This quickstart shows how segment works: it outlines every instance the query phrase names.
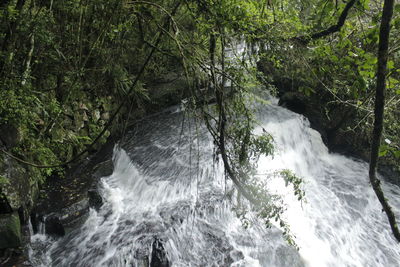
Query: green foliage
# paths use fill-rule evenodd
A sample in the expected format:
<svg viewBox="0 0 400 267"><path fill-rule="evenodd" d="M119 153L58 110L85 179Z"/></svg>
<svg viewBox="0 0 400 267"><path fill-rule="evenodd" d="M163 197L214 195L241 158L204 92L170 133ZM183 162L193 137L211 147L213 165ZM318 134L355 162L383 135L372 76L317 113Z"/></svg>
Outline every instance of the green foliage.
<svg viewBox="0 0 400 267"><path fill-rule="evenodd" d="M91 2L65 1L44 2L26 1L19 8L14 1L10 1L4 9L0 10L1 17L0 66L1 74L0 89L0 124L11 124L17 128L21 136L21 142L11 151L17 156L27 161L40 165L55 165L68 161L94 141L119 103L129 97L129 105L138 106L143 102L151 100L144 82L139 82L131 91L132 82L148 51L141 37L151 43L161 21L163 16L159 17L159 10L150 6L141 6L143 13L138 13L121 1L96 0ZM157 55L157 63L145 71L146 81L157 76L169 63L169 57ZM60 169L49 168L37 169L32 168L35 177L41 181L54 172L63 173ZM100 139L96 147L105 142L111 131L117 131L117 126L107 131ZM125 107L115 121L123 120L129 107ZM167 43L162 43L163 48L172 46ZM138 19L143 27L139 30Z"/></svg>
<svg viewBox="0 0 400 267"><path fill-rule="evenodd" d="M138 70L141 66L164 19L159 9L148 5L128 5L120 1L106 1L99 0L90 2L71 1L48 3L27 1L22 10L13 10L15 2L10 3L7 18L1 26L5 29L20 12L24 14L18 22L13 38L15 42L1 52L4 54L2 64L4 68L2 86L8 89L1 92L1 123L10 122L22 130L23 140L18 148L14 148L14 153L23 158L42 165L51 165L67 161L93 141L102 130L113 111L121 101L129 97L131 106L139 106L145 101L151 101L146 84L158 78L157 76L168 72L170 66L177 67L178 49L169 41L161 42L159 50L167 53L154 54L155 60L147 67L144 80L136 85L129 96ZM22 86L28 52L31 47L27 36L35 35L32 64L26 85ZM122 127L114 127L105 133L98 143L104 143L110 132ZM52 169L43 169L39 179L51 173ZM121 114L127 114L130 107L124 107ZM166 0L163 4L168 11L169 4ZM116 118L116 122L123 120L123 116ZM86 110L79 109L81 105L86 106Z"/></svg>
<svg viewBox="0 0 400 267"><path fill-rule="evenodd" d="M9 184L9 180L5 177L0 175L0 185Z"/></svg>
<svg viewBox="0 0 400 267"><path fill-rule="evenodd" d="M283 177L286 186L290 185L289 184L293 185L294 193L297 197L299 201L303 200L305 196L305 192L302 190L302 186L303 180L295 175L292 171L288 170L283 170L278 173Z"/></svg>
<svg viewBox="0 0 400 267"><path fill-rule="evenodd" d="M253 205L250 211L248 207L239 201L238 205L235 208L236 213L246 228L251 226L251 220L249 216L251 210L254 214L263 220L266 227L269 228L275 223L283 230L283 235L288 243L298 249L293 235L290 230L290 227L281 216L286 209L285 204L281 197L275 194L272 194L268 189L268 178L262 182L259 178L253 178L247 181L247 188L254 198L259 204L259 206ZM293 185L294 193L297 197L299 201L303 201L305 197L305 193L302 188L302 180L289 170L282 170L271 175L271 177L278 177L284 179L286 186Z"/></svg>

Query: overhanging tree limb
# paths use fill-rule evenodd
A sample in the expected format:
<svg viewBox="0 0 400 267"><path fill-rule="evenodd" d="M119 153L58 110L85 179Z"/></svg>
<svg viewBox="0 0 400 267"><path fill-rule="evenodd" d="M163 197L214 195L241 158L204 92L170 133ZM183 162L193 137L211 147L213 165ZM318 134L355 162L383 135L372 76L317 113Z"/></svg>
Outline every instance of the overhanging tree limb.
<svg viewBox="0 0 400 267"><path fill-rule="evenodd" d="M346 20L349 13L349 11L355 4L358 0L350 0L346 5L339 17L337 23L324 30L315 33L310 35L306 35L293 38L294 41L298 41L302 43L306 44L311 41L317 39L324 37L336 32L340 31L340 30L343 26Z"/></svg>
<svg viewBox="0 0 400 267"><path fill-rule="evenodd" d="M208 129L212 135L217 146L220 152L223 162L225 170L229 177L235 185L239 192L249 201L255 206L259 206L260 204L247 189L242 183L239 178L235 171L233 170L229 161L226 149L226 135L225 137L226 129L225 131L227 120L225 106L224 101L224 97L223 84L218 84L216 75L215 70L216 58L215 60L216 52L216 38L214 34L210 34L210 45L209 49L211 66L211 79L214 85L214 89L218 110L218 118L216 128L218 129L213 129L208 120L208 118L205 118L206 125Z"/></svg>
<svg viewBox="0 0 400 267"><path fill-rule="evenodd" d="M375 117L374 120L374 126L372 136L371 152L370 156L369 179L374 191L378 198L387 216L394 236L400 243L400 234L396 219L391 207L385 197L380 184L380 180L378 179L376 174L379 155L380 144L383 128L384 108L385 100L386 78L387 71L388 51L389 42L390 24L393 13L394 0L385 0L384 4L380 29L377 70L377 81L374 112Z"/></svg>

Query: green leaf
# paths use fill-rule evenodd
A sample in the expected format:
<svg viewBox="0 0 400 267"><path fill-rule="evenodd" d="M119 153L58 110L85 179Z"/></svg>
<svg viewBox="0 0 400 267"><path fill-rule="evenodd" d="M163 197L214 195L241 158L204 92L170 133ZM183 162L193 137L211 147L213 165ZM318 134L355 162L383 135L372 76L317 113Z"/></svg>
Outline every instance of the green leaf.
<svg viewBox="0 0 400 267"><path fill-rule="evenodd" d="M395 12L400 12L400 4L395 4L394 8Z"/></svg>
<svg viewBox="0 0 400 267"><path fill-rule="evenodd" d="M8 179L5 177L0 175L0 185L3 184L4 185L5 184L9 184L10 183Z"/></svg>
<svg viewBox="0 0 400 267"><path fill-rule="evenodd" d="M390 60L389 62L388 60L387 67L389 70L390 70L394 68L394 61Z"/></svg>
<svg viewBox="0 0 400 267"><path fill-rule="evenodd" d="M369 6L370 0L362 0L361 3L363 7L365 10L369 10Z"/></svg>
<svg viewBox="0 0 400 267"><path fill-rule="evenodd" d="M386 145L382 145L380 146L379 157L383 157L384 156L388 153L389 149L390 148Z"/></svg>
<svg viewBox="0 0 400 267"><path fill-rule="evenodd" d="M389 150L383 150L385 151L380 151L379 153L379 157L382 157L386 155L388 151Z"/></svg>
<svg viewBox="0 0 400 267"><path fill-rule="evenodd" d="M398 86L399 82L397 79L396 79L392 77L389 77L387 85L387 88L395 88L397 84Z"/></svg>

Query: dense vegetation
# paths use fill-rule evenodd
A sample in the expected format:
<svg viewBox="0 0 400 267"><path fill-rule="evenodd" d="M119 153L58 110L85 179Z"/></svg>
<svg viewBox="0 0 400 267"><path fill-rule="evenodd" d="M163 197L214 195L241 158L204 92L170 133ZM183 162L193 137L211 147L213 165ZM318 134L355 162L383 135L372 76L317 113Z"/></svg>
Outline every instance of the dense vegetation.
<svg viewBox="0 0 400 267"><path fill-rule="evenodd" d="M8 0L0 3L0 121L3 158L6 154L28 165L33 180L42 182L50 175L64 172L65 168L99 147L111 133L116 134L124 129L127 121L139 118L147 112L187 98L186 102L205 122L215 142L228 174L244 196L259 207L258 213L268 221L272 218L279 219L281 208L266 200L260 185L254 184L249 174L260 154L272 153L271 138L267 133L256 137L252 133L257 121L248 103L258 100L253 89L262 87L273 93L283 88L319 103L318 108L332 132L350 136L365 149L369 148L374 118L373 108L378 57L379 27L381 23L383 0L310 0L258 1L222 0L175 1L75 0L62 1L44 0ZM400 82L400 5L396 4L391 22L386 80L387 84L383 140L379 154L394 166L400 166ZM161 78L176 73L185 78L184 85L167 93L154 90ZM233 62L225 55L225 48L233 46L240 41L245 41L249 50L248 60ZM285 178L293 184L301 200L300 179L286 172ZM218 104L212 107L206 105L211 98ZM11 132L15 132L11 141L4 137ZM1 176L0 183L7 184L7 179Z"/></svg>

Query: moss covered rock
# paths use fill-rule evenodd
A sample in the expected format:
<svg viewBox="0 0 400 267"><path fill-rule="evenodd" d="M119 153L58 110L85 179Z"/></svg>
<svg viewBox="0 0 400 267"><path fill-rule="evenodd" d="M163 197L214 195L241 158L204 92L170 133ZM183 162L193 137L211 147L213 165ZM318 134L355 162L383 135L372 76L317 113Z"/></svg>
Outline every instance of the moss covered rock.
<svg viewBox="0 0 400 267"><path fill-rule="evenodd" d="M9 214L0 214L0 249L9 248L15 248L20 246L21 244L21 227L19 218L18 214L14 212L15 213Z"/></svg>
<svg viewBox="0 0 400 267"><path fill-rule="evenodd" d="M37 198L38 192L38 180L32 177L32 173L29 168L23 166L14 160L7 157L3 157L0 161L0 175L2 178L0 185L0 192L4 203L8 203L9 206L13 212L19 211L22 219L27 218L30 210L33 206ZM7 211L2 213L8 213Z"/></svg>

